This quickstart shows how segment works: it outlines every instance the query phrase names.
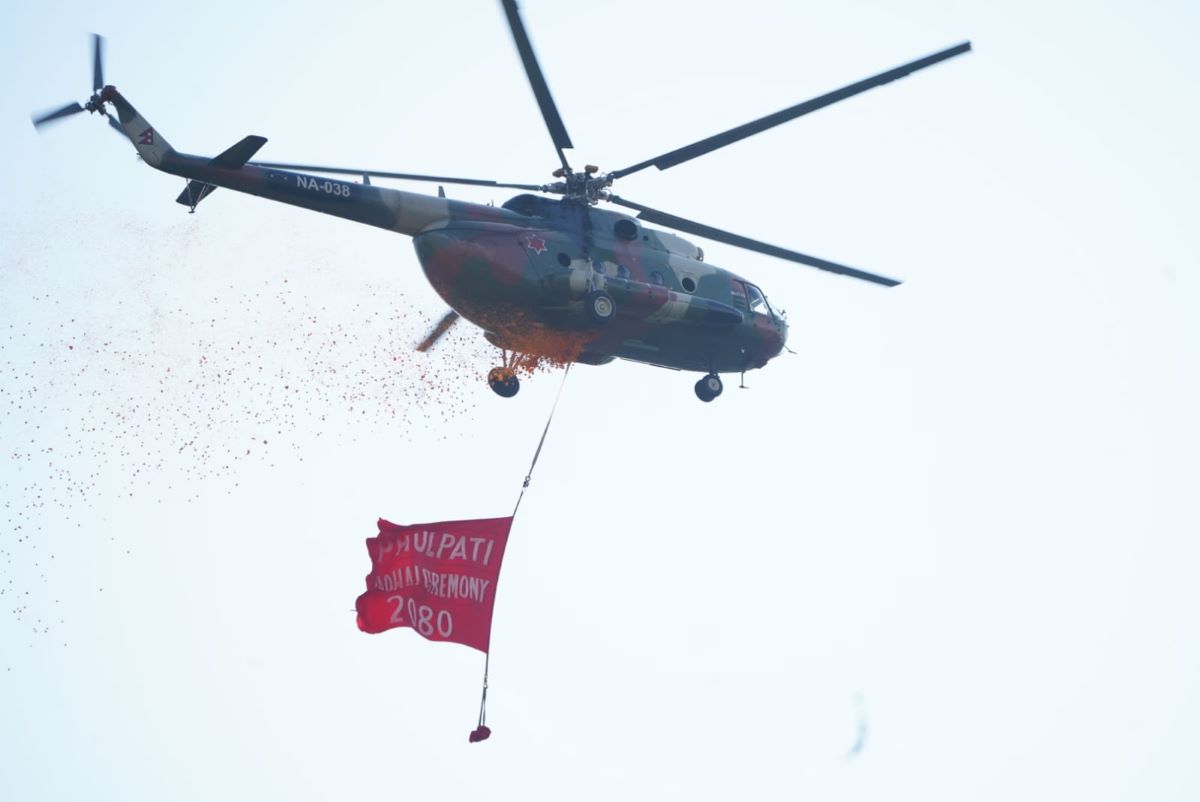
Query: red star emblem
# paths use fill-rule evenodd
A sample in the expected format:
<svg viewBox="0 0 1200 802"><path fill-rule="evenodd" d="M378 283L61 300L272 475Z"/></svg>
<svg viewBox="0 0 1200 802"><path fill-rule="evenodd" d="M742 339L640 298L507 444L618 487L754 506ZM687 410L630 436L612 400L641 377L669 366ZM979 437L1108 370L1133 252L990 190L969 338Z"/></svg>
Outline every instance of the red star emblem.
<svg viewBox="0 0 1200 802"><path fill-rule="evenodd" d="M526 238L527 247L531 250L538 254L546 251L546 245L544 240L535 234L529 234Z"/></svg>

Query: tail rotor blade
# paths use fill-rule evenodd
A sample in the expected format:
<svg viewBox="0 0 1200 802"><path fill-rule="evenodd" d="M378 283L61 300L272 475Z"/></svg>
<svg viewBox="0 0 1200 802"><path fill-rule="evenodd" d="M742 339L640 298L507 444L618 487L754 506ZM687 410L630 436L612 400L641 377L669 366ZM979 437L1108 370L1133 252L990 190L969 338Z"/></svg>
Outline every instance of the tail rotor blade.
<svg viewBox="0 0 1200 802"><path fill-rule="evenodd" d="M33 125L39 130L45 125L49 123L84 111L84 107L77 102L73 102L60 108L42 115L32 118Z"/></svg>
<svg viewBox="0 0 1200 802"><path fill-rule="evenodd" d="M452 310L446 313L429 333L415 349L419 352L426 352L439 340L460 317L458 313Z"/></svg>
<svg viewBox="0 0 1200 802"><path fill-rule="evenodd" d="M103 37L98 34L93 33L93 90L98 91L103 88L104 84L103 75Z"/></svg>

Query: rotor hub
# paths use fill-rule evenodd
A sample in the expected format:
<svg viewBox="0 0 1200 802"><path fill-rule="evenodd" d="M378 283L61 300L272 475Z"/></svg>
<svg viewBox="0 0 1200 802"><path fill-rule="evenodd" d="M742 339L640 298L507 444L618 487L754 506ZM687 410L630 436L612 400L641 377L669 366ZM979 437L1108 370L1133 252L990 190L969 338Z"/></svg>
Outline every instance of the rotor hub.
<svg viewBox="0 0 1200 802"><path fill-rule="evenodd" d="M112 102L117 95L117 91L115 87L111 85L107 85L96 91L82 107L90 113L98 113L107 116L108 112L104 104Z"/></svg>
<svg viewBox="0 0 1200 802"><path fill-rule="evenodd" d="M563 179L553 184L545 185L541 188L544 192L562 195L568 199L593 205L608 198L607 188L612 185L613 177L611 173L599 174L597 166L587 164L582 172L561 168L554 171L554 176Z"/></svg>

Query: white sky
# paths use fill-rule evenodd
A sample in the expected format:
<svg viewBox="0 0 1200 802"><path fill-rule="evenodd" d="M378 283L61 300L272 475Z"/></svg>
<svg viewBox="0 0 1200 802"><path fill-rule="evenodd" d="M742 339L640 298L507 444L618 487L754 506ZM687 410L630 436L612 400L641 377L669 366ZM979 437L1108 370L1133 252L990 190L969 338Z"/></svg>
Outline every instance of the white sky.
<svg viewBox="0 0 1200 802"><path fill-rule="evenodd" d="M180 151L213 155L251 132L271 138L260 157L533 182L546 179L556 161L496 2L297 4L285 11L241 3L67 4L0 11L0 64L7 112L0 123L0 723L0 785L5 799L195 800L405 797L797 799L1194 799L1200 790L1194 721L1200 710L1198 611L1200 266L1195 245L1200 10L1192 3L741 3L523 2L525 20L581 162L618 168L969 38L976 52L667 172L643 171L617 187L625 198L908 281L890 291L702 241L709 260L755 279L791 317L793 350L707 406L692 395L694 376L623 363L574 370L511 539L496 605L488 743L469 746L483 656L401 631L366 637L353 624L376 516L406 522L508 514L560 380L552 374L528 380L512 402L495 398L481 379L493 355L469 325L426 358L409 351L442 308L403 237L221 190L191 216L173 201L183 181L147 169L97 119L76 118L36 137L27 114L87 96L90 30L108 36L107 76ZM848 761L860 693L870 729L863 754ZM450 188L452 197L501 202L508 195Z"/></svg>

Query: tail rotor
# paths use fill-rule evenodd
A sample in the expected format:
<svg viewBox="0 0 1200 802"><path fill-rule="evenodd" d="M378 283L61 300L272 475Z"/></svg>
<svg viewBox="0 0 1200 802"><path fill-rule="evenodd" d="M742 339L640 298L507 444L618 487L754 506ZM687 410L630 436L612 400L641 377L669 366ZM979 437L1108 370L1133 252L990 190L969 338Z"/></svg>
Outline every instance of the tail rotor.
<svg viewBox="0 0 1200 802"><path fill-rule="evenodd" d="M104 102L103 57L104 38L97 34L93 34L93 93L86 103L73 102L48 112L30 117L33 125L39 132L47 125L82 112L99 113L107 117L107 112L104 107ZM120 132L122 128L109 116L108 123Z"/></svg>

